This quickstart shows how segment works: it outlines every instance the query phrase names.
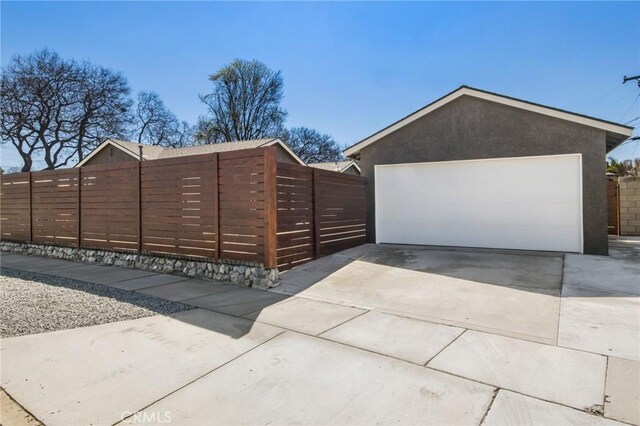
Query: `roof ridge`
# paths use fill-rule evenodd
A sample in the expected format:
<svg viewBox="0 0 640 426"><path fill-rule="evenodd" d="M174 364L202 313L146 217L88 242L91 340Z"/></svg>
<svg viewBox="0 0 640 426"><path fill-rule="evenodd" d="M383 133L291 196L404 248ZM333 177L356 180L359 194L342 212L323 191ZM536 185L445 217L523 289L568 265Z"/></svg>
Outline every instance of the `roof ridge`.
<svg viewBox="0 0 640 426"><path fill-rule="evenodd" d="M565 110L505 95L476 88L466 85L461 85L456 89L442 96L422 107L408 114L396 121L351 145L343 150L344 155L353 155L359 151L354 151L359 145L366 146L391 133L409 123L437 109L462 96L471 96L497 103L502 103L509 105L508 101L512 102L511 106L517 108L528 110L537 113L551 116L568 121L573 121L583 125L599 128L612 133L618 134L622 136L627 136L621 129L632 130L634 127L594 117L583 114ZM513 103L518 103L530 106L529 109L520 105L513 105ZM599 127L588 122L601 123ZM494 97L502 99L501 101L489 98ZM549 111L547 113L535 109L541 109ZM571 115L574 119L566 118ZM558 115L566 115L564 118ZM557 115L550 113L554 111ZM467 91L462 93L457 93L462 91ZM610 126L615 126L612 130Z"/></svg>

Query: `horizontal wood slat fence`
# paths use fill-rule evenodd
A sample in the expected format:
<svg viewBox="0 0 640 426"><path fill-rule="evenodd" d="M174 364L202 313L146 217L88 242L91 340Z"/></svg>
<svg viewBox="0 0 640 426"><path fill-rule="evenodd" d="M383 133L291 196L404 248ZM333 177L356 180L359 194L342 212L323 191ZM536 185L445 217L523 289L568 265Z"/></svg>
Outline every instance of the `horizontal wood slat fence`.
<svg viewBox="0 0 640 426"><path fill-rule="evenodd" d="M365 223L365 178L276 161L275 148L268 147L247 150L156 160L87 166L81 168L2 175L0 190L0 234L2 240L101 249L202 259L243 261L263 264L267 268L289 269L304 262L364 243L366 238Z"/></svg>

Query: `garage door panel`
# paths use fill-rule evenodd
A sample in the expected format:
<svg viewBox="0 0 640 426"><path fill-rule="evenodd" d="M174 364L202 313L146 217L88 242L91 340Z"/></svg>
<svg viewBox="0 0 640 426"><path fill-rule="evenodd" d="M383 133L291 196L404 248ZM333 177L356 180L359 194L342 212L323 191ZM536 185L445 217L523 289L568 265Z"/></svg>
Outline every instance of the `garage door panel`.
<svg viewBox="0 0 640 426"><path fill-rule="evenodd" d="M579 185L557 185L557 179L518 179L516 186L513 181L504 178L499 181L481 180L470 182L445 182L437 185L430 178L428 191L430 199L440 200L449 197L464 200L469 203L487 202L492 203L511 203L520 199L524 202L537 203L553 203L580 202L580 196ZM415 203L426 202L424 188L424 184L411 184L401 187L391 181L387 184L376 182L377 186L389 192L386 201L392 203L404 203L407 197L411 197ZM403 180L420 180L420 177L402 177Z"/></svg>
<svg viewBox="0 0 640 426"><path fill-rule="evenodd" d="M569 252L576 251L575 247L580 244L580 239L576 235L573 227L560 227L537 229L533 235L528 227L513 227L507 234L502 226L459 226L460 234L451 235L445 227L437 226L430 228L422 228L418 231L412 232L405 227L393 224L389 224L378 238L380 242L390 242L394 240L401 240L400 244L423 245L471 247L484 247ZM527 238L527 246L523 248L520 242L523 238ZM489 239L494 243L490 246L486 245Z"/></svg>
<svg viewBox="0 0 640 426"><path fill-rule="evenodd" d="M541 250L582 251L581 158L578 154L552 157L532 157L461 162L425 163L376 167L376 233L378 242Z"/></svg>
<svg viewBox="0 0 640 426"><path fill-rule="evenodd" d="M538 209L539 205L534 203L508 204L474 203L454 203L430 206L425 203L415 202L411 208L398 204L385 204L381 210L377 219L379 224L391 223L395 217L402 216L404 224L413 224L418 227L421 223L427 223L442 226L442 225L453 226L457 224L505 226L517 225L538 226L571 226L580 220L579 214L564 203L549 204L547 209ZM426 220L424 212L428 209L433 209Z"/></svg>

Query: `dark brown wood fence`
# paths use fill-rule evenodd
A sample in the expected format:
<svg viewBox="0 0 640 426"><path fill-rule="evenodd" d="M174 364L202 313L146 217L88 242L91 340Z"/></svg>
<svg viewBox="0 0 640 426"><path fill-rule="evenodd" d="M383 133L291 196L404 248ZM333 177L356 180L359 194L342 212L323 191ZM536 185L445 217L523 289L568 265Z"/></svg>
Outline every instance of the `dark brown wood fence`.
<svg viewBox="0 0 640 426"><path fill-rule="evenodd" d="M286 269L316 258L315 246L313 193L314 183L313 176L316 169L278 162L277 167L277 263L280 269Z"/></svg>
<svg viewBox="0 0 640 426"><path fill-rule="evenodd" d="M197 156L146 161L141 163L140 176L141 223L140 230L142 236L140 250L147 253L193 256L208 258L217 258L215 243L219 237L216 229L217 207L214 200L217 186L217 154L209 154Z"/></svg>
<svg viewBox="0 0 640 426"><path fill-rule="evenodd" d="M31 228L31 192L30 177L31 173L16 173L1 176L2 182L1 188L0 211L0 228L2 239L6 239L18 241L32 241Z"/></svg>
<svg viewBox="0 0 640 426"><path fill-rule="evenodd" d="M32 242L66 245L71 244L78 244L79 232L78 234L80 205L79 190L79 169L67 169L54 171L45 171L32 174L30 185L31 197Z"/></svg>
<svg viewBox="0 0 640 426"><path fill-rule="evenodd" d="M138 250L139 230L139 186L140 163L135 162L117 164L109 164L80 168L81 188L80 195L80 237L80 246L105 249L126 250L134 251Z"/></svg>
<svg viewBox="0 0 640 426"><path fill-rule="evenodd" d="M88 166L82 168L3 175L0 188L0 233L2 240L37 243L165 255L200 259L248 261L285 270L302 263L365 242L364 178L278 162L273 147L157 160Z"/></svg>
<svg viewBox="0 0 640 426"><path fill-rule="evenodd" d="M324 256L365 243L366 239L365 206L365 180L361 177L278 162L277 171L277 262L279 269L285 270L315 258Z"/></svg>

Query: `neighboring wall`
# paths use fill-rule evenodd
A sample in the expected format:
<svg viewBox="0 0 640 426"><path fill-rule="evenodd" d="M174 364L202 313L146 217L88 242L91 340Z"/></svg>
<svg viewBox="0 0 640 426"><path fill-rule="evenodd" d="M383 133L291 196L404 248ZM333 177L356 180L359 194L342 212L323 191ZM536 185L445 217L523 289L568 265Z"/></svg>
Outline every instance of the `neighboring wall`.
<svg viewBox="0 0 640 426"><path fill-rule="evenodd" d="M121 150L112 146L108 146L96 154L86 162L83 166L89 166L107 164L127 162L133 162L137 161L137 159Z"/></svg>
<svg viewBox="0 0 640 426"><path fill-rule="evenodd" d="M294 158L281 146L276 144L277 145L273 145L275 149L277 161L282 162L294 164L299 164L297 160Z"/></svg>
<svg viewBox="0 0 640 426"><path fill-rule="evenodd" d="M619 177L620 215L620 235L625 236L640 236L640 177L635 176Z"/></svg>
<svg viewBox="0 0 640 426"><path fill-rule="evenodd" d="M341 172L344 174L358 176L360 176L360 173L353 165L349 167L345 170Z"/></svg>
<svg viewBox="0 0 640 426"><path fill-rule="evenodd" d="M583 170L583 207L584 253L607 255L608 249L606 200L606 184L604 168L605 150L605 131L539 114L467 96L463 96L390 134L361 150L361 173L367 180L367 233L369 241L375 242L375 186L374 165L379 164L392 164L457 160L581 153Z"/></svg>

